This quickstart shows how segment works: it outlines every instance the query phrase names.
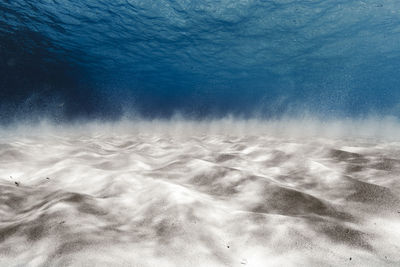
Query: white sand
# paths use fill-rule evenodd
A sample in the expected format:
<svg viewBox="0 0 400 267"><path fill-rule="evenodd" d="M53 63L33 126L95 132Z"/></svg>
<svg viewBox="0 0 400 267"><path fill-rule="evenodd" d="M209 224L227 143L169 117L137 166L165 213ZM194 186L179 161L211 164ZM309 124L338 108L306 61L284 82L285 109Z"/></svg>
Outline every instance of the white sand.
<svg viewBox="0 0 400 267"><path fill-rule="evenodd" d="M0 141L0 266L400 266L400 156L399 127L389 121L379 123L370 121L318 123L311 121L262 122L258 121L242 122L229 119L224 121L204 122L123 122L116 124L91 124L57 127L43 125L35 127L15 127L2 130Z"/></svg>

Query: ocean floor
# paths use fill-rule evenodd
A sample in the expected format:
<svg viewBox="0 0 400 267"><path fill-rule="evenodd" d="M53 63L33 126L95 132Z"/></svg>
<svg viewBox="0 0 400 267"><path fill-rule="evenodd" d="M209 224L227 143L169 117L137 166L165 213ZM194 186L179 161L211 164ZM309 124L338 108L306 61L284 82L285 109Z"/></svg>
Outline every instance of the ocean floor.
<svg viewBox="0 0 400 267"><path fill-rule="evenodd" d="M232 129L232 131L203 131L181 123L168 132L156 124L149 124L136 131L121 127L116 130L111 127L70 127L67 131L60 128L2 132L0 140L0 266L261 266L400 266L400 142L375 138L358 137L279 134L279 131L261 132Z"/></svg>

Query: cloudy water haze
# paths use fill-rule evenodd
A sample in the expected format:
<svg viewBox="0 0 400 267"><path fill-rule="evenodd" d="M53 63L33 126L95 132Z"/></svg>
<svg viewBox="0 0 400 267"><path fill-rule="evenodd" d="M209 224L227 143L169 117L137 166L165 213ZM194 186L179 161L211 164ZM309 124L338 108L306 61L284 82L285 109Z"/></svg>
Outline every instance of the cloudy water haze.
<svg viewBox="0 0 400 267"><path fill-rule="evenodd" d="M293 0L161 0L157 1L115 0L1 0L0 5L0 266L370 266L400 266L400 2L393 0L323 0L319 1Z"/></svg>

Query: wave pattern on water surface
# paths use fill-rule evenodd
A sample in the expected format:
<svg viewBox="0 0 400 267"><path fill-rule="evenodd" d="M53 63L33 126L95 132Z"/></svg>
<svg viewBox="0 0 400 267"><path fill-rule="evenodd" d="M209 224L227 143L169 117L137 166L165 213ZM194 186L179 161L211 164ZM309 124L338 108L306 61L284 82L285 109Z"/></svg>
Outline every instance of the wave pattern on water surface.
<svg viewBox="0 0 400 267"><path fill-rule="evenodd" d="M0 69L3 78L0 82L3 108L13 115L24 106L24 114L38 110L52 115L59 105L65 103L62 113L69 117L113 117L132 110L146 117L168 117L176 110L195 117L232 114L247 116L272 116L283 113L309 110L320 114L356 116L372 113L399 115L398 75L400 50L400 4L397 0L327 1L264 1L260 0L244 1L227 0L215 1L204 0L192 1L112 1L92 0L88 1L68 0L56 1L34 0L4 0L0 5Z"/></svg>

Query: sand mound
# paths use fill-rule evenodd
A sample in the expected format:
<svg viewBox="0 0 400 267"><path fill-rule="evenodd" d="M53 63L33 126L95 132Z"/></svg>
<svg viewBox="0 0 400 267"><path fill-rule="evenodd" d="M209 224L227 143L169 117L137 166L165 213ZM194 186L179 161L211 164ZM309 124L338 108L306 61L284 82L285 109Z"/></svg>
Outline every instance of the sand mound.
<svg viewBox="0 0 400 267"><path fill-rule="evenodd" d="M400 150L400 144L393 142L389 145L362 140L314 139L217 134L203 135L124 134L94 132L74 134L70 132L37 136L12 136L2 139L0 145L0 266L77 266L92 264L112 266L296 266L303 264L310 266L333 265L400 266L400 240L399 161L396 156Z"/></svg>

